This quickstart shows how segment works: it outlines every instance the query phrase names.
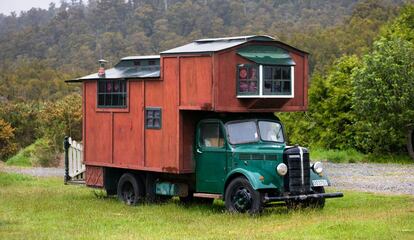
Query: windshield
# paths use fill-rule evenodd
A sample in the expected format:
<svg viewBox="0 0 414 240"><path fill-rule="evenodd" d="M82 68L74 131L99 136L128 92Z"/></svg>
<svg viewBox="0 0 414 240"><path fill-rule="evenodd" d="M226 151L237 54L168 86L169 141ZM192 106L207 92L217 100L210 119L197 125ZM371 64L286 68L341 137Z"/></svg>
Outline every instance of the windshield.
<svg viewBox="0 0 414 240"><path fill-rule="evenodd" d="M264 141L283 142L284 142L284 138L281 124L276 122L264 121L259 121L258 123L261 139Z"/></svg>
<svg viewBox="0 0 414 240"><path fill-rule="evenodd" d="M256 122L252 121L247 121L245 122L239 122L231 123L227 125L227 129L229 137L229 142L232 144L236 144L253 142L257 142L259 138L258 136Z"/></svg>
<svg viewBox="0 0 414 240"><path fill-rule="evenodd" d="M260 133L260 138L264 141L280 142L284 142L284 137L282 128L281 124L276 122L270 121L258 121L250 120L252 121L235 122L231 122L227 123L227 130L230 144L238 144L255 142L259 141L259 131Z"/></svg>

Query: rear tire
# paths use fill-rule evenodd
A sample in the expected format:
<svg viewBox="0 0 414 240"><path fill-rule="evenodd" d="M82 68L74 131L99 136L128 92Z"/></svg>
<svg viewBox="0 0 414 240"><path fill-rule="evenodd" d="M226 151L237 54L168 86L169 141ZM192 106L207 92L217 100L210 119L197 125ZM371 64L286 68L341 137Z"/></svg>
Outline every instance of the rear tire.
<svg viewBox="0 0 414 240"><path fill-rule="evenodd" d="M226 189L225 194L225 206L229 212L238 213L243 213L247 212L251 214L257 214L262 212L263 208L263 195L258 191L253 189L250 183L247 179L242 177L238 177L230 182Z"/></svg>
<svg viewBox="0 0 414 240"><path fill-rule="evenodd" d="M125 203L127 205L135 205L143 199L144 193L144 188L142 183L140 179L130 173L124 173L119 180L117 188L117 193L118 199Z"/></svg>

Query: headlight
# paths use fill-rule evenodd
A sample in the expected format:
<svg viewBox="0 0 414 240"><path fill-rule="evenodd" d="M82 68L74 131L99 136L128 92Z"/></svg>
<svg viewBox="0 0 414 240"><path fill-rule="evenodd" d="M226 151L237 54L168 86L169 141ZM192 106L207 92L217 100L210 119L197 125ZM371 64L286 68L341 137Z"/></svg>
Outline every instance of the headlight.
<svg viewBox="0 0 414 240"><path fill-rule="evenodd" d="M281 163L277 166L276 170L279 175L282 176L286 175L288 170L287 165L283 163Z"/></svg>
<svg viewBox="0 0 414 240"><path fill-rule="evenodd" d="M316 162L312 165L312 169L315 173L320 174L322 173L323 169L323 164L320 162Z"/></svg>

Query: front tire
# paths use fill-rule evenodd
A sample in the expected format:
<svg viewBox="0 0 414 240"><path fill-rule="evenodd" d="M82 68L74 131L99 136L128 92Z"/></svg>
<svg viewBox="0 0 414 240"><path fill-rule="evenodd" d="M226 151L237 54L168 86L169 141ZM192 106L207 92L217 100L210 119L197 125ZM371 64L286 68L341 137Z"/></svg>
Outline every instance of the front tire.
<svg viewBox="0 0 414 240"><path fill-rule="evenodd" d="M144 195L144 188L142 183L141 180L134 176L133 174L129 173L124 173L118 181L117 192L118 199L128 205L135 205L140 201L141 201Z"/></svg>
<svg viewBox="0 0 414 240"><path fill-rule="evenodd" d="M308 204L310 208L321 209L323 209L325 204L325 198L321 198L317 199L311 199ZM325 193L324 187L314 187L313 189L314 193Z"/></svg>
<svg viewBox="0 0 414 240"><path fill-rule="evenodd" d="M238 213L243 213L247 212L251 214L257 214L263 211L263 195L258 191L253 189L249 181L245 178L240 177L231 181L227 187L225 193L225 206L229 212Z"/></svg>

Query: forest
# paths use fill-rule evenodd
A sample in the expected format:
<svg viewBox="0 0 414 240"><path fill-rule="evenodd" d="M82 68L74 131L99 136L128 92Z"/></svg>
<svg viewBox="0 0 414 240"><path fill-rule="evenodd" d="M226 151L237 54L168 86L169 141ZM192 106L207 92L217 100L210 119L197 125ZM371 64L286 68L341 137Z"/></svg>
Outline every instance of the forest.
<svg viewBox="0 0 414 240"><path fill-rule="evenodd" d="M414 157L413 147L414 107L414 0L316 0L312 1L296 0L260 0L256 1L236 0L73 0L61 2L59 6L52 3L48 9L32 9L28 11L6 15L0 14L0 159L6 161L21 150L29 146L31 150L25 153L31 156L33 165L55 165L62 148L62 140L65 134L81 141L82 123L80 86L63 82L96 71L98 67L97 59L105 58L113 66L122 56L156 54L161 51L202 38L247 35L270 35L310 53L309 108L307 112L277 113L287 127L290 144L299 144L313 148L354 151L372 156L387 155L401 155Z"/></svg>

